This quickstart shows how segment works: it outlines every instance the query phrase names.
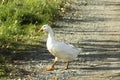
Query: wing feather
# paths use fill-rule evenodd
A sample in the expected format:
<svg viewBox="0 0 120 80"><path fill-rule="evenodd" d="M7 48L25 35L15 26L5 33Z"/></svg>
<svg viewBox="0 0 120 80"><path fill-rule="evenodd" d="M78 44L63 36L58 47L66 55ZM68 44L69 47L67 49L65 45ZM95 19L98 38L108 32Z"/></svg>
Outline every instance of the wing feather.
<svg viewBox="0 0 120 80"><path fill-rule="evenodd" d="M53 45L52 49L51 49L54 54L54 56L58 57L60 59L64 59L62 60L68 61L72 60L76 58L80 51L77 49L72 45L59 42L57 42L57 43Z"/></svg>

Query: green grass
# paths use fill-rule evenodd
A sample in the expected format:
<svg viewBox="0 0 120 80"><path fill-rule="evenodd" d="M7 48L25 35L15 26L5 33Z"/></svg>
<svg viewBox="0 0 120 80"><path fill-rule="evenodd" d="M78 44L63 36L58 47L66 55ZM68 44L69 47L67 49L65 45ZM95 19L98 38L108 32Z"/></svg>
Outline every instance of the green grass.
<svg viewBox="0 0 120 80"><path fill-rule="evenodd" d="M54 20L58 19L56 18L59 14L59 12L58 7L59 9L62 1L60 0L53 0L55 1L49 0L20 0L22 1L18 0L12 0L10 1L9 2L5 4L1 4L0 7L0 47L2 47L7 48L11 41L13 42L17 42L18 38L21 36L29 36L27 35L33 36L30 34L35 34L42 24L51 24Z"/></svg>
<svg viewBox="0 0 120 80"><path fill-rule="evenodd" d="M22 47L19 45L24 44L31 44L31 41L33 45L34 44L37 44L37 42L35 42L35 40L41 40L43 35L38 33L38 29L44 24L52 24L58 17L60 13L60 9L61 5L63 6L62 0L9 0L9 1L4 3L3 5L1 2L0 7L0 62L1 62L4 63L2 64L0 63L0 76L2 75L6 75L5 70L6 68L3 67L3 64L6 65L5 64L9 61L6 58L6 56L10 55L13 51L20 49L25 49L25 47ZM34 42L33 41L31 40L34 40ZM4 72L1 72L2 71Z"/></svg>

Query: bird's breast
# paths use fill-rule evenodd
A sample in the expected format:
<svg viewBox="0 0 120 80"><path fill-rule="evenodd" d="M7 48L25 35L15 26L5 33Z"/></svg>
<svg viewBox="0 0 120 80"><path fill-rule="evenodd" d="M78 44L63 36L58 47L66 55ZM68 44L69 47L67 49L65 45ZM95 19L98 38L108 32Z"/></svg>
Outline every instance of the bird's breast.
<svg viewBox="0 0 120 80"><path fill-rule="evenodd" d="M52 49L53 48L53 44L47 43L47 48L50 53L55 56L55 55Z"/></svg>

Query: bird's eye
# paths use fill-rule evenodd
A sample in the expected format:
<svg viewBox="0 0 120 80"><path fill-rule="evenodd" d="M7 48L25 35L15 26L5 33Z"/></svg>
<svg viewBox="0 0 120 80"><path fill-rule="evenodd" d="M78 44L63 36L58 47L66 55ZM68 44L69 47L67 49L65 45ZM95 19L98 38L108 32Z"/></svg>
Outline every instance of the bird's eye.
<svg viewBox="0 0 120 80"><path fill-rule="evenodd" d="M43 27L44 30L46 30L46 27Z"/></svg>

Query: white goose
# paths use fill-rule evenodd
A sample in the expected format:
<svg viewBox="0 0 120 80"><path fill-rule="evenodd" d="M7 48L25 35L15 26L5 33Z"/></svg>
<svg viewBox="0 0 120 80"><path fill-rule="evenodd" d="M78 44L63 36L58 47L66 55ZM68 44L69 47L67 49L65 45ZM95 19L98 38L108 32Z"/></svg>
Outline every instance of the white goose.
<svg viewBox="0 0 120 80"><path fill-rule="evenodd" d="M55 58L54 63L50 66L46 68L46 71L49 71L54 70L54 66L57 62L59 60L63 60L61 61L67 62L67 64L65 68L66 69L68 69L69 61L71 61L75 59L80 52L80 50L76 49L73 45L62 43L64 42L59 42L54 39L54 35L53 31L51 27L47 25L43 25L39 31L41 32L46 31L48 32L48 37L46 45L47 45L47 48L52 55L56 57Z"/></svg>

